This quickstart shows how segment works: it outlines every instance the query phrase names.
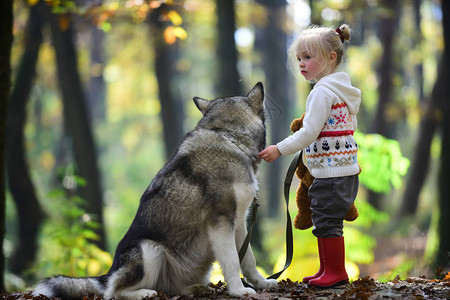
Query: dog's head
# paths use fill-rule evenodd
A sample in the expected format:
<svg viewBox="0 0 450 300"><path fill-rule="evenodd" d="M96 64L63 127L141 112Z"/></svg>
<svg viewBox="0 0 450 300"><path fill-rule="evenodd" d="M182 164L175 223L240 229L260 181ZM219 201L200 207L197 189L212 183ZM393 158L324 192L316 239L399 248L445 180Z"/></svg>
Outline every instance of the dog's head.
<svg viewBox="0 0 450 300"><path fill-rule="evenodd" d="M264 105L264 95L263 84L259 82L254 87L246 96L235 96L218 98L214 100L207 100L197 97L193 99L197 107L202 112L203 118L198 122L198 127L213 130L218 130L228 132L243 139L252 139L258 143L258 148L262 150L265 146L265 128Z"/></svg>

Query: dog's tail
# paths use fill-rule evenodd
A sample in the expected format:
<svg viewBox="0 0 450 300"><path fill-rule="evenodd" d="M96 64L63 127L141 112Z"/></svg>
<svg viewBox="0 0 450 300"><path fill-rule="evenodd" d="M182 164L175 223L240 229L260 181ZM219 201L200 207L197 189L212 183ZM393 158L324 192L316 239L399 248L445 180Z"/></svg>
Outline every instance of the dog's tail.
<svg viewBox="0 0 450 300"><path fill-rule="evenodd" d="M46 279L39 283L36 288L32 291L33 296L38 296L41 294L51 298L55 297L63 299L81 299L85 296L89 296L91 297L96 295L102 297L106 287L107 276L105 275L100 277L79 278L75 278L64 276L58 276Z"/></svg>

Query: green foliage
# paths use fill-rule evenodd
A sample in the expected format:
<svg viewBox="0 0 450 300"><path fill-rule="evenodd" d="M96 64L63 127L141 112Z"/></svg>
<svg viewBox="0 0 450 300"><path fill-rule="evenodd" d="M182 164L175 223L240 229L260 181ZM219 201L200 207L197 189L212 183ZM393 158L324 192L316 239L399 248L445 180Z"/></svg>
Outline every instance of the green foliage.
<svg viewBox="0 0 450 300"><path fill-rule="evenodd" d="M388 272L379 276L378 277L378 281L383 282L390 282L397 278L400 280L404 280L408 278L409 276L409 272L413 269L416 264L415 260L413 259L406 259L404 258L402 262L395 268Z"/></svg>
<svg viewBox="0 0 450 300"><path fill-rule="evenodd" d="M58 189L49 193L48 197L52 204L52 212L49 221L44 225L37 267L33 270L40 278L54 275L55 271L62 274L70 276L97 276L105 273L112 263L112 259L109 253L102 251L92 242L99 239L94 230L99 226L97 222L81 208L85 203L83 199L69 194L64 190ZM77 183L84 182L78 178Z"/></svg>
<svg viewBox="0 0 450 300"><path fill-rule="evenodd" d="M391 185L395 188L400 188L402 183L402 176L406 175L410 163L408 159L403 156L401 150L399 142L395 140L388 139L378 134L364 134L356 131L355 135L358 145L358 161L362 169L360 176L361 183L371 190L380 193L387 193L391 191Z"/></svg>
<svg viewBox="0 0 450 300"><path fill-rule="evenodd" d="M363 200L358 199L354 202L358 209L359 217L353 222L347 224L352 224L362 229L367 230L371 229L374 225L379 224L387 224L389 221L389 216L387 212L377 210L377 209L372 206L367 202Z"/></svg>

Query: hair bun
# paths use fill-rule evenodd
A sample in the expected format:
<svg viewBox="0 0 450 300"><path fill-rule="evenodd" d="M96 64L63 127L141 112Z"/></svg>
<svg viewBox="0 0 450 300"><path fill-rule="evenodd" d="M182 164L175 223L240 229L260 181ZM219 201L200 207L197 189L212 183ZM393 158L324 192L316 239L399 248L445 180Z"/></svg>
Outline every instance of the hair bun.
<svg viewBox="0 0 450 300"><path fill-rule="evenodd" d="M343 24L339 27L339 31L338 32L341 37L342 40L343 38L343 41L349 41L351 37L350 29L348 25L347 24Z"/></svg>

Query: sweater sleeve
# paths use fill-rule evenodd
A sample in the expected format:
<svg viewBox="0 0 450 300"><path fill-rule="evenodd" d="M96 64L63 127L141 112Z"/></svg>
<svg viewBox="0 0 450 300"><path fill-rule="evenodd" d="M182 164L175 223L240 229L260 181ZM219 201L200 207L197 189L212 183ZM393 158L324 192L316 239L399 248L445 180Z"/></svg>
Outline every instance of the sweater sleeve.
<svg viewBox="0 0 450 300"><path fill-rule="evenodd" d="M297 152L305 148L316 140L323 128L331 112L332 100L324 91L318 89L312 91L308 97L306 103L306 110L302 128L276 145L283 156Z"/></svg>
<svg viewBox="0 0 450 300"><path fill-rule="evenodd" d="M357 129L358 124L357 123L357 119L356 115L353 115L352 113L351 118L352 118L353 130L356 131Z"/></svg>

